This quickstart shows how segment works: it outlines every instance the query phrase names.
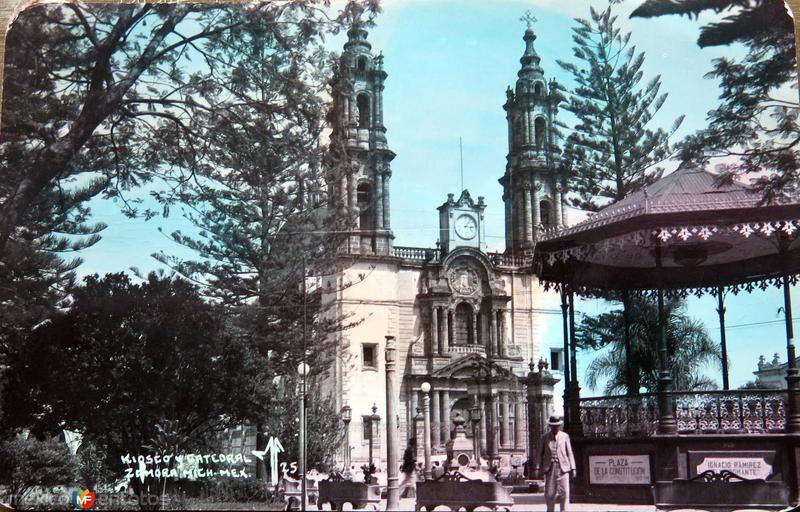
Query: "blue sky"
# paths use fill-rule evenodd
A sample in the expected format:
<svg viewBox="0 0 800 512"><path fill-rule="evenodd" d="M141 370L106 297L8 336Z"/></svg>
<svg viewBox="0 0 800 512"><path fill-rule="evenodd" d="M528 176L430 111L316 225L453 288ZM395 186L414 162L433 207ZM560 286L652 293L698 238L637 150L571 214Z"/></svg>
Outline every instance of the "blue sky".
<svg viewBox="0 0 800 512"><path fill-rule="evenodd" d="M503 208L498 180L504 171L507 139L503 107L506 86L513 86L524 46L522 39L525 26L519 19L527 9L537 17L535 46L546 74L569 86L570 81L555 60L572 60L572 17L588 17L588 4L585 0L478 1L454 0L384 0L384 9L369 37L375 52L383 51L388 78L384 95L384 115L389 145L398 154L393 163L391 219L397 245L433 247L438 235L438 218L435 208L445 200L447 192L459 193L459 136L463 139L464 185L474 196L485 195L488 250L503 250ZM670 94L654 125L667 128L678 115L687 115L677 137L681 137L704 126L706 113L717 105L717 82L702 78L710 69L712 59L742 50L734 47L700 49L695 44L700 26L711 17L694 20L673 17L629 20L628 14L640 3L628 1L615 7L622 29L632 31L632 42L648 56L644 65L645 81L661 74L662 90ZM115 206L98 200L92 205L96 218L109 224L102 241L81 255L85 260L81 274L121 271L133 266L146 271L160 266L149 254L162 250L170 254L189 255L157 230L160 226L166 234L185 225L175 211L169 219L156 218L148 222L127 219L117 213ZM785 334L781 322L746 327L748 323L780 320L775 311L783 304L779 289L731 298L728 302L729 343L732 387L736 387L751 379L759 354L780 353L785 361ZM706 322L714 340L719 336L714 297L689 300L689 312ZM541 339L545 345L560 345L560 317L552 317ZM599 301L580 301L577 306L580 313L594 314L608 307ZM329 41L331 51L339 51L344 39L340 36ZM589 354L580 354L579 368L585 368ZM605 9L605 2L592 2L599 9ZM555 297L542 307L554 307ZM569 212L572 221L581 217L574 212ZM570 122L563 110L561 119Z"/></svg>

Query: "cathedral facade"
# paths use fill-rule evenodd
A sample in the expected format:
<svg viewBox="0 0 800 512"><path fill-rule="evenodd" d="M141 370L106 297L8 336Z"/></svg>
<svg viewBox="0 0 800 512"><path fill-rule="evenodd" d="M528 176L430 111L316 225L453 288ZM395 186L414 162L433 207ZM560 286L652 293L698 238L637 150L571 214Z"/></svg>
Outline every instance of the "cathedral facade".
<svg viewBox="0 0 800 512"><path fill-rule="evenodd" d="M543 293L529 263L538 231L565 223L562 177L556 164L559 154L554 123L560 98L555 82L547 82L534 47L535 34L529 26L524 35L525 48L515 87L506 91L505 109L508 122L508 152L506 169L498 179L503 187L506 252L487 253L484 213L490 202L465 190L458 194L443 192L444 201L438 208L440 235L432 249L398 246L391 228L391 162L395 155L389 148L383 111L384 69L383 56L373 54L366 29L357 25L350 29L332 85L333 97L331 146L351 164L328 181L330 207L349 213L350 222L340 256L341 270L323 280L323 300L334 307L330 309L358 325L338 333L337 355L323 387L338 410L350 410L345 459L356 469L367 462L371 437L375 465L385 468L385 381L384 350L387 336L394 338L397 351L397 401L400 453L413 437L422 450L423 383L429 383L430 436L434 457L443 458L455 428L465 439L479 439L481 461L475 461L475 453L462 453L459 464L486 464L487 459L516 465L527 459L526 395L520 378L527 374L529 363L547 355L538 334L541 320L536 311L543 302Z"/></svg>

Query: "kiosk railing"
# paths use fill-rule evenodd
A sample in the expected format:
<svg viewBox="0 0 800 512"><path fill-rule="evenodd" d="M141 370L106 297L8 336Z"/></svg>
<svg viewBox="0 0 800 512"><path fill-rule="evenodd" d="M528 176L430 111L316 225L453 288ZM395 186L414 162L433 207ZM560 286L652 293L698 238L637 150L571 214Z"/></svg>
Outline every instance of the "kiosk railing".
<svg viewBox="0 0 800 512"><path fill-rule="evenodd" d="M787 392L783 390L739 390L731 391L671 392L678 432L682 434L739 434L784 432L786 425L786 410ZM613 396L584 398L580 400L580 415L584 436L597 438L650 436L657 432L659 420L657 393L646 393L634 396Z"/></svg>

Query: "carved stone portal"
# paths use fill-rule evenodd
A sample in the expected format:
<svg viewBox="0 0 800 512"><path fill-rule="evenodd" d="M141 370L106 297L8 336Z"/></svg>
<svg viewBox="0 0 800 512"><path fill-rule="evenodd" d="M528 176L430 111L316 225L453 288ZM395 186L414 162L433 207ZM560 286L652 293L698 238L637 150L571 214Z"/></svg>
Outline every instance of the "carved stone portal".
<svg viewBox="0 0 800 512"><path fill-rule="evenodd" d="M461 295L474 295L480 288L481 282L480 275L477 269L465 262L459 262L448 271L448 281L452 290Z"/></svg>

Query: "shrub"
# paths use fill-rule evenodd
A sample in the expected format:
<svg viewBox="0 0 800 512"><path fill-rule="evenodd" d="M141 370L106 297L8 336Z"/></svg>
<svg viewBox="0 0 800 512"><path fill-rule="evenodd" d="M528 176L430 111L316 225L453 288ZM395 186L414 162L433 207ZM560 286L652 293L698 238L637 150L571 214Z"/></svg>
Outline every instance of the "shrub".
<svg viewBox="0 0 800 512"><path fill-rule="evenodd" d="M208 483L208 497L209 501L218 502L247 502L256 501L265 502L271 497L264 482L254 478L220 478Z"/></svg>
<svg viewBox="0 0 800 512"><path fill-rule="evenodd" d="M20 509L25 498L36 487L51 488L58 485L69 485L76 481L78 472L76 459L69 451L66 445L55 439L49 439L42 441L31 437L27 438L18 436L0 443L0 483L7 485L7 493L11 508Z"/></svg>

